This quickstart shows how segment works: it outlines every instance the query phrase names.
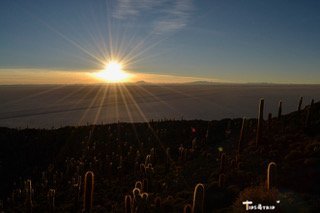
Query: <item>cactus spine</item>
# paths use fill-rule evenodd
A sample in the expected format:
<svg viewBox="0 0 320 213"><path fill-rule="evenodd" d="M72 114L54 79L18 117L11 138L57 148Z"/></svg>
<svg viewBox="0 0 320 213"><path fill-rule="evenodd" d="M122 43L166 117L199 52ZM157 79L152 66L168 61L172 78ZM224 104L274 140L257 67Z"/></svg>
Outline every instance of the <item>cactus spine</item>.
<svg viewBox="0 0 320 213"><path fill-rule="evenodd" d="M87 171L85 174L84 179L84 183L83 200L83 212L91 212L92 210L93 202L94 184L94 173L91 171ZM88 188L88 177L90 177L91 181L91 183Z"/></svg>
<svg viewBox="0 0 320 213"><path fill-rule="evenodd" d="M260 99L259 110L258 122L257 126L256 141L256 145L258 145L261 141L262 127L263 123L263 119L264 103L264 99Z"/></svg>
<svg viewBox="0 0 320 213"><path fill-rule="evenodd" d="M275 162L271 162L268 164L267 173L267 190L269 191L271 187L272 187L270 181L271 183L271 179L272 179L274 183L275 175L276 175L275 173L276 171L273 172L271 171L273 166L274 169L272 170L276 170L277 165L276 164Z"/></svg>
<svg viewBox="0 0 320 213"><path fill-rule="evenodd" d="M205 192L205 188L203 184L200 183L196 185L194 191L193 198L192 213L203 213L204 211L204 204Z"/></svg>

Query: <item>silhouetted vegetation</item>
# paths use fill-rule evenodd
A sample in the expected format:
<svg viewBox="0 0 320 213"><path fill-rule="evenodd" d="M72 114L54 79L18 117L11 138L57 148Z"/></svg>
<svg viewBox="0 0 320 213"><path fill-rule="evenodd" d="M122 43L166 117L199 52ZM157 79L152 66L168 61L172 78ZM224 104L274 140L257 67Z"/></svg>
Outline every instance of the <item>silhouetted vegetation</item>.
<svg viewBox="0 0 320 213"><path fill-rule="evenodd" d="M313 102L302 109L302 98L297 101L298 110L287 115L281 114L285 103L280 102L277 117L268 116L266 121L263 117L263 100L261 100L257 119L226 119L218 121L187 120L173 120L151 121L147 123L120 123L61 128L48 130L42 129L18 129L0 128L0 161L1 179L0 188L2 201L0 207L9 212L156 212L241 212L246 209L242 202L248 200L266 205L275 205L277 211L284 212L298 211L303 212L316 212L320 207L320 103Z"/></svg>

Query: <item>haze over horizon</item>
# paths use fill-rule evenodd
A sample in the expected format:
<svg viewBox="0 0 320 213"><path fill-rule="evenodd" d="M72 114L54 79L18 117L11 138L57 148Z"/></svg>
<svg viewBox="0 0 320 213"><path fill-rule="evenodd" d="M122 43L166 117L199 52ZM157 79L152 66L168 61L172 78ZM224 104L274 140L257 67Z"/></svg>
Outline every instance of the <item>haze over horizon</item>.
<svg viewBox="0 0 320 213"><path fill-rule="evenodd" d="M314 84L320 84L319 60L320 50L320 2L315 0L305 1L233 1L157 0L96 0L43 1L35 0L26 1L20 0L2 0L0 12L0 85L13 84L86 84L110 81L132 82L143 81L155 83L175 83L201 81L242 83L253 82ZM105 76L107 72L97 75L96 73L104 70L110 61L116 61L125 72L116 72L116 76Z"/></svg>

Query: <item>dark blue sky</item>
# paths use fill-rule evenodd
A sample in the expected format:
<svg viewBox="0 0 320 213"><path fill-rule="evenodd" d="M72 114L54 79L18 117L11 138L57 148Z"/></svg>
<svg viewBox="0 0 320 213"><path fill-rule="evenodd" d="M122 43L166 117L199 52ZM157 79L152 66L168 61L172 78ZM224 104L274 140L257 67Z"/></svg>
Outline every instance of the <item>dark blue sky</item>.
<svg viewBox="0 0 320 213"><path fill-rule="evenodd" d="M280 82L303 83L320 83L320 12L320 1L250 0L219 1L211 0L110 0L57 0L53 1L37 0L0 0L0 75L10 69L19 69L22 73L24 69L85 71L101 69L104 62L112 58L124 61L128 70L137 73L167 74L239 82Z"/></svg>

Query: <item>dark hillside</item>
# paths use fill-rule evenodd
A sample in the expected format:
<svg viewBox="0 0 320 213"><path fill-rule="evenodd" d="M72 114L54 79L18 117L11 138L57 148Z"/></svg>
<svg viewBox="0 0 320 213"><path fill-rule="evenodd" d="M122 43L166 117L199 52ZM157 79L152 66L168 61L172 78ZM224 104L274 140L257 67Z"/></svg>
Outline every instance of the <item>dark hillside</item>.
<svg viewBox="0 0 320 213"><path fill-rule="evenodd" d="M316 102L288 115L281 115L281 108L277 116L264 115L265 120L249 119L226 119L218 121L188 120L172 120L152 121L148 123L121 123L63 128L49 130L0 128L0 168L1 172L0 194L5 212L79 212L83 210L88 212L182 212L194 207L194 212L241 212L246 210L242 202L248 200L263 206L274 206L278 212L316 212L320 207L320 103ZM91 204L91 188L93 192ZM195 187L197 193L193 195Z"/></svg>

